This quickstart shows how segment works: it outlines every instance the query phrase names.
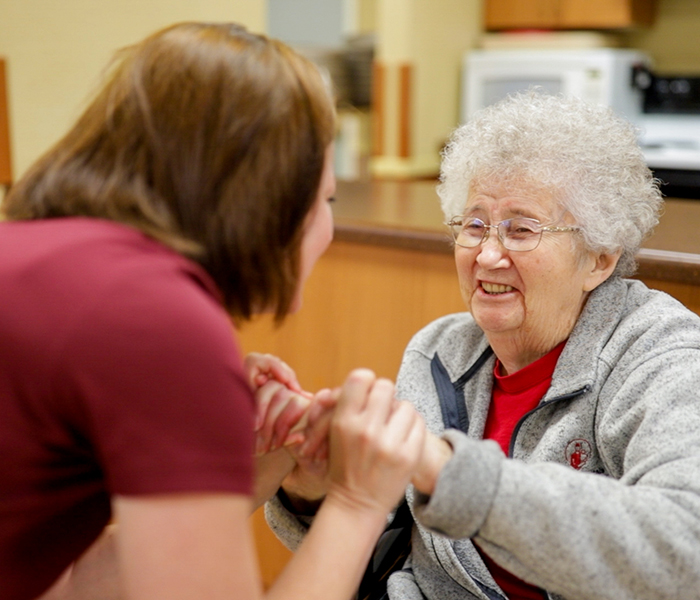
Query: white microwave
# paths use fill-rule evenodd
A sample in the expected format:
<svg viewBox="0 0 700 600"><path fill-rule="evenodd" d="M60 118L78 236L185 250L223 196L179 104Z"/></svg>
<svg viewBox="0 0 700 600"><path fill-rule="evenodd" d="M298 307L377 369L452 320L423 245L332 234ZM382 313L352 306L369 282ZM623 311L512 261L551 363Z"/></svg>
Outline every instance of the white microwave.
<svg viewBox="0 0 700 600"><path fill-rule="evenodd" d="M643 93L633 85L633 70L636 65L650 65L648 55L634 50L613 48L592 48L587 49L540 49L475 50L466 54L464 58L460 116L462 122L466 121L475 111L492 104L511 94L537 86L546 93L576 96L588 101L609 106L618 113L637 124L642 116Z"/></svg>

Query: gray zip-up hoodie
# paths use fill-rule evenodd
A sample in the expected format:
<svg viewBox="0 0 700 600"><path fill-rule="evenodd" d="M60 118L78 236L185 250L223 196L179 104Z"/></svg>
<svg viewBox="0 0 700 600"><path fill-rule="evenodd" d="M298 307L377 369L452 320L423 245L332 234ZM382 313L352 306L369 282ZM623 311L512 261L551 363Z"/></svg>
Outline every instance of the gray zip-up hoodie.
<svg viewBox="0 0 700 600"><path fill-rule="evenodd" d="M467 435L452 429L444 433L455 449L455 457L445 466L431 498L407 490L418 523L414 528L412 553L403 570L391 576L388 589L391 600L433 600L492 599L504 597L473 546L472 538L504 568L547 591L551 598L571 600L696 600L700 598L700 319L668 295L650 290L639 281L612 279L593 291L558 361L550 388L537 408L524 417L516 428L508 459L494 442L481 440L491 397L495 357L487 355L488 341L468 313L448 315L420 330L407 347L398 378L398 396L414 403L434 433L443 433L443 417L437 390L447 384L464 403ZM280 536L294 545L305 527L275 500L268 505L268 520Z"/></svg>

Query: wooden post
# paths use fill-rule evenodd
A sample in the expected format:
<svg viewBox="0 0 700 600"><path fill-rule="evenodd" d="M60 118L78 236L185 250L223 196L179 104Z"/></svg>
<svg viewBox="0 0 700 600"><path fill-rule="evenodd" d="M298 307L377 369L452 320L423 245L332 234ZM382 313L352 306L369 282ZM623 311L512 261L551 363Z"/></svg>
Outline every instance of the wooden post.
<svg viewBox="0 0 700 600"><path fill-rule="evenodd" d="M12 174L10 150L9 127L6 86L6 72L4 59L0 59L0 185L9 186L12 182Z"/></svg>

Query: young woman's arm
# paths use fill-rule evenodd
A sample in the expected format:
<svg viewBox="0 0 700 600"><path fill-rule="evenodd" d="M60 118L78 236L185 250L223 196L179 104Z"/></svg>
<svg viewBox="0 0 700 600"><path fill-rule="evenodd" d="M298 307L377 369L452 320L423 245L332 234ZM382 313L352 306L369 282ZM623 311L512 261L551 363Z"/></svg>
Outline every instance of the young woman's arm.
<svg viewBox="0 0 700 600"><path fill-rule="evenodd" d="M155 498L119 498L114 501L121 527L117 536L121 568L124 574L126 597L130 600L250 600L264 598L268 600L348 600L355 591L377 539L386 524L385 511L329 495L319 512L309 534L280 577L265 597L262 593L255 549L248 520L251 503L247 497L205 495Z"/></svg>
<svg viewBox="0 0 700 600"><path fill-rule="evenodd" d="M230 494L169 494L161 496L114 497L115 516L120 525L116 538L120 588L129 600L259 600L348 600L355 591L378 536L383 531L388 513L400 498L423 452L426 431L421 418L409 404L394 401L394 385L385 380L377 380L370 371L356 371L347 379L331 424L330 446L329 491L304 542L265 597L261 589L255 550L248 519L252 508L252 498Z"/></svg>
<svg viewBox="0 0 700 600"><path fill-rule="evenodd" d="M411 404L394 400L394 386L388 380L376 380L370 371L354 371L346 382L332 422L330 439L329 490L304 541L268 595L270 599L349 599L355 592L378 537L384 529L387 515L399 501L422 455L426 431L422 420Z"/></svg>
<svg viewBox="0 0 700 600"><path fill-rule="evenodd" d="M119 526L117 541L118 554L126 598L130 600L193 600L204 597L208 600L256 599L262 596L255 550L248 519L251 509L251 499L245 496L224 494L185 494L156 497L118 497L114 499L114 507Z"/></svg>
<svg viewBox="0 0 700 600"><path fill-rule="evenodd" d="M36 600L103 600L121 600L125 598L118 566L115 534L116 530L116 525L108 525L102 534L80 559L70 566L48 591Z"/></svg>

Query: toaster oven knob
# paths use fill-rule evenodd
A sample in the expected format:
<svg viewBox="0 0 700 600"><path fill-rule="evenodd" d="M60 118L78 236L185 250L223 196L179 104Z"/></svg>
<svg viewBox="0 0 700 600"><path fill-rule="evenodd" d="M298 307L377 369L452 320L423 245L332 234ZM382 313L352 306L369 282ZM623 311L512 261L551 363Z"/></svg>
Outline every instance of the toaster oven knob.
<svg viewBox="0 0 700 600"><path fill-rule="evenodd" d="M671 79L669 86L671 93L681 95L687 95L690 91L691 86L687 79Z"/></svg>
<svg viewBox="0 0 700 600"><path fill-rule="evenodd" d="M635 65L632 69L632 87L641 90L646 90L650 88L653 82L653 75L647 67L643 65Z"/></svg>

